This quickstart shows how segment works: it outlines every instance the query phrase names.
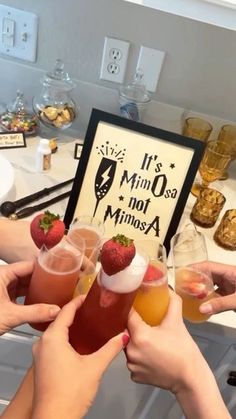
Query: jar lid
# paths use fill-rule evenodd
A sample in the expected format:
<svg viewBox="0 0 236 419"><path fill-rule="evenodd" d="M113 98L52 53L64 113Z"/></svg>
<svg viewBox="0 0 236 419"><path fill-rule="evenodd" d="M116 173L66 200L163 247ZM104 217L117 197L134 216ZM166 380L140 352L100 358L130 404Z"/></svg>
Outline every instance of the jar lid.
<svg viewBox="0 0 236 419"><path fill-rule="evenodd" d="M52 85L59 88L67 90L70 90L75 87L75 83L72 80L69 75L65 70L64 72L64 63L62 60L58 59L57 58L54 68L52 72L49 72L43 77L42 82L45 86L49 86Z"/></svg>
<svg viewBox="0 0 236 419"><path fill-rule="evenodd" d="M146 103L150 101L150 95L146 88L143 71L139 69L137 69L132 80L127 84L125 84L121 87L119 92L121 97L122 96L127 99L137 103Z"/></svg>

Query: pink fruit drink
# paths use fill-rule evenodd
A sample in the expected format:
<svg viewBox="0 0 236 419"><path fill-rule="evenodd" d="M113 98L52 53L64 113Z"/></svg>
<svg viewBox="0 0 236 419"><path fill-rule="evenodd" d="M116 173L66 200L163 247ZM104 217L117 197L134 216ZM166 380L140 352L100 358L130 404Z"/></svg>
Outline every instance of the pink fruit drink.
<svg viewBox="0 0 236 419"><path fill-rule="evenodd" d="M25 305L40 303L56 304L62 307L72 299L74 290L78 280L80 267L82 259L82 255L78 256L77 251L70 246L63 247L57 246L48 252L41 250L40 254L35 264L35 266L31 280L29 289L25 301ZM49 323L45 322L46 323L35 323L29 324L37 330L44 331L48 327Z"/></svg>
<svg viewBox="0 0 236 419"><path fill-rule="evenodd" d="M123 270L113 275L107 275L102 268L100 270L82 306L77 312L75 316L74 321L70 329L70 342L74 349L81 354L88 354L97 350L107 342L112 337L121 332L126 328L127 318L137 292L147 268L148 264L148 257L143 253L138 253L137 251L130 265Z"/></svg>

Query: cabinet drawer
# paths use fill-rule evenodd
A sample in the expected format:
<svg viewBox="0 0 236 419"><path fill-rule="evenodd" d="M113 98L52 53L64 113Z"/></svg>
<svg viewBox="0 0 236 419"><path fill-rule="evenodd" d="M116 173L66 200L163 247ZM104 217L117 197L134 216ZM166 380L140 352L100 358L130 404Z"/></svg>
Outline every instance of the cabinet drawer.
<svg viewBox="0 0 236 419"><path fill-rule="evenodd" d="M26 371L31 364L32 360L32 345L36 338L31 336L25 336L20 334L14 333L6 333L5 335L1 336L0 341L0 411L5 409L4 400L10 400L15 393Z"/></svg>

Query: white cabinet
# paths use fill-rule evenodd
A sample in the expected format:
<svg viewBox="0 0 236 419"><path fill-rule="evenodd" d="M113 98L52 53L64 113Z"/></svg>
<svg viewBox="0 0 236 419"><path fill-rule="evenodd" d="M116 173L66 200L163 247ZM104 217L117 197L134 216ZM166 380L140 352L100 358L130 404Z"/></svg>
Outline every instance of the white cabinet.
<svg viewBox="0 0 236 419"><path fill-rule="evenodd" d="M120 419L170 419L184 419L181 409L172 394L166 391L155 388L151 386L135 384L129 379L129 372L126 367L126 360L123 351L106 372L103 377L101 385L94 404L86 416L86 419ZM225 333L222 333L222 328L216 331L211 332L212 325L204 324L189 327L191 333L214 372L224 400L232 416L236 418L236 392L234 387L227 384L229 372L236 369L236 340ZM26 333L32 330L25 327L25 332L15 332L6 334L0 338L0 413L5 407L5 403L12 398L24 375L32 360L31 347L37 337ZM225 327L225 331L229 330Z"/></svg>
<svg viewBox="0 0 236 419"><path fill-rule="evenodd" d="M30 335L17 332L13 332L11 333L7 333L0 338L0 413L4 410L5 406L15 393L26 371L30 365L32 360L31 351L32 344L36 338Z"/></svg>

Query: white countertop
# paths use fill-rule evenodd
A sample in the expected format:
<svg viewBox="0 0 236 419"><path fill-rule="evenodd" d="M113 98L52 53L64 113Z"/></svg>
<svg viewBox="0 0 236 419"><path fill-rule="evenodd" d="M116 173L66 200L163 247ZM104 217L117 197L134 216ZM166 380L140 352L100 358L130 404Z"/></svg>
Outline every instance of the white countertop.
<svg viewBox="0 0 236 419"><path fill-rule="evenodd" d="M78 160L74 159L74 150L75 142L81 142L83 141L71 138L58 141L58 151L52 155L52 163L51 168L48 172L40 173L35 173L35 155L39 137L30 137L26 139L27 147L23 148L4 150L0 152L5 155L13 165L15 172L15 185L8 197L9 200L16 200L42 189L74 177L78 164ZM209 259L215 261L235 265L236 251L228 251L217 246L213 240L213 234L219 222L219 219L215 226L209 229L197 228L205 235L208 249ZM226 198L226 202L221 215L229 208L236 208L236 196L235 192L236 188L236 160L231 165L229 173L230 177L225 181L218 182L216 186L221 189ZM236 327L236 313L232 311L212 316L208 322L231 327ZM180 225L180 228L189 221L189 215L196 199L190 193ZM64 200L50 206L50 210L60 214L63 218L67 205L68 199ZM72 184L42 199L40 202L52 198L60 193L67 191L71 188ZM30 219L35 216L35 214L28 218ZM35 202L29 205L35 205Z"/></svg>

